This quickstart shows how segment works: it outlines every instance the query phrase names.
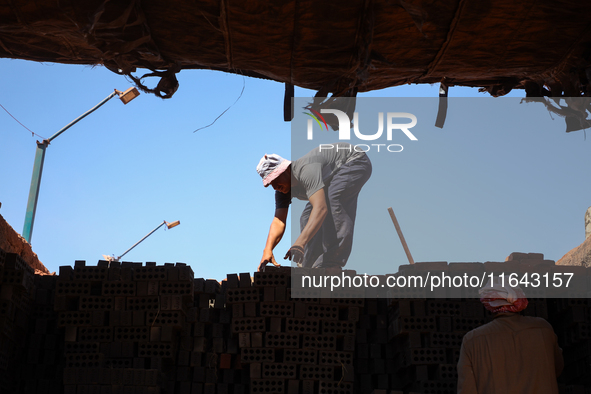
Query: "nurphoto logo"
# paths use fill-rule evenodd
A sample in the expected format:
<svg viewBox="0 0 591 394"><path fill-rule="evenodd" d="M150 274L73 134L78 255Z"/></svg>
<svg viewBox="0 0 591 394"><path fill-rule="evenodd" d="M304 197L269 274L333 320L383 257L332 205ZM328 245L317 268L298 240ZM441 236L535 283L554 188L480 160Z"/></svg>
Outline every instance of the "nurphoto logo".
<svg viewBox="0 0 591 394"><path fill-rule="evenodd" d="M378 130L372 134L363 134L359 129L359 112L354 112L352 125L354 136L358 139L364 141L376 141L382 138L384 131L384 123L386 123L386 141L392 141L394 132L400 131L413 142L418 140L410 129L417 125L417 117L411 113L401 112L387 112L384 117L384 112L378 112ZM348 115L343 111L335 109L320 109L320 112L310 109L310 113L304 113L312 118L307 120L307 139L312 141L314 136L313 127L314 119L322 131L323 125L328 131L328 126L326 121L322 114L331 114L337 117L338 121L338 137L340 141L347 141L351 140L351 121ZM361 144L351 145L352 149L362 153L374 149L380 152L380 148L392 152L402 152L403 148L401 144L372 143L370 144ZM320 144L318 150L339 148L332 144ZM403 124L400 121L406 119L411 121Z"/></svg>

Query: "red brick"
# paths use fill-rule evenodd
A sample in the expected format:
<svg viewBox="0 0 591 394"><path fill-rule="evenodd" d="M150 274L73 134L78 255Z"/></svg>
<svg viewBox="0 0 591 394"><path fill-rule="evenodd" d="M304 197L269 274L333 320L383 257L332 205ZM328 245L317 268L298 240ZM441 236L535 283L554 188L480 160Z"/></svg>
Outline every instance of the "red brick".
<svg viewBox="0 0 591 394"><path fill-rule="evenodd" d="M221 354L220 357L220 361L219 368L222 369L230 369L232 365L232 355L228 354Z"/></svg>
<svg viewBox="0 0 591 394"><path fill-rule="evenodd" d="M246 273L240 273L239 275L240 283L239 283L241 288L250 288L252 285L252 280L249 272Z"/></svg>

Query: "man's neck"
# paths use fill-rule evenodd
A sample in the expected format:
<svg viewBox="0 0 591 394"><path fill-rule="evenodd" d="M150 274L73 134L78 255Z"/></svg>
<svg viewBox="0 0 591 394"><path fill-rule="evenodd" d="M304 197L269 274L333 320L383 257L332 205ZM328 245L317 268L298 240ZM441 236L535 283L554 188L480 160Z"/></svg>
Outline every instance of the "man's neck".
<svg viewBox="0 0 591 394"><path fill-rule="evenodd" d="M510 317L518 315L517 313L511 312L505 312L503 313L497 313L493 315L493 319L505 317Z"/></svg>

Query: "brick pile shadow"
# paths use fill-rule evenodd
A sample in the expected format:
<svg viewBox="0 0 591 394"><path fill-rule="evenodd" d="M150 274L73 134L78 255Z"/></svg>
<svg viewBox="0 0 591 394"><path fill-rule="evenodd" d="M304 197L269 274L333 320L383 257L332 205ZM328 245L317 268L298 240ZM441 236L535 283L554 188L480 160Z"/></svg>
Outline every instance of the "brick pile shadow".
<svg viewBox="0 0 591 394"><path fill-rule="evenodd" d="M82 260L60 268L59 276L37 276L17 255L0 253L1 276L0 299L0 381L2 392L57 394L244 394L248 393L317 394L343 394L456 393L456 366L463 334L492 319L476 299L447 299L291 298L290 268L270 268L263 273L228 274L226 281L195 279L191 267L184 264L112 263L101 261L95 266L87 266ZM557 333L565 358L565 370L559 380L562 393L583 393L591 387L591 315L589 299L530 299L530 305L523 314L548 318Z"/></svg>

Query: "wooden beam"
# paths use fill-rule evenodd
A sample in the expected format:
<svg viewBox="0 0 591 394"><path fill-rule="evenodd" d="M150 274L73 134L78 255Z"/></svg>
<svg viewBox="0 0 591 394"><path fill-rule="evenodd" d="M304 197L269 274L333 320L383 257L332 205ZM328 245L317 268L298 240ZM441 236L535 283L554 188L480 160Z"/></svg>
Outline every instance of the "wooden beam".
<svg viewBox="0 0 591 394"><path fill-rule="evenodd" d="M394 213L393 209L391 207L387 209L389 213L397 232L400 239L405 252L410 264L414 264L414 261L411 254L404 237L398 222Z"/></svg>

